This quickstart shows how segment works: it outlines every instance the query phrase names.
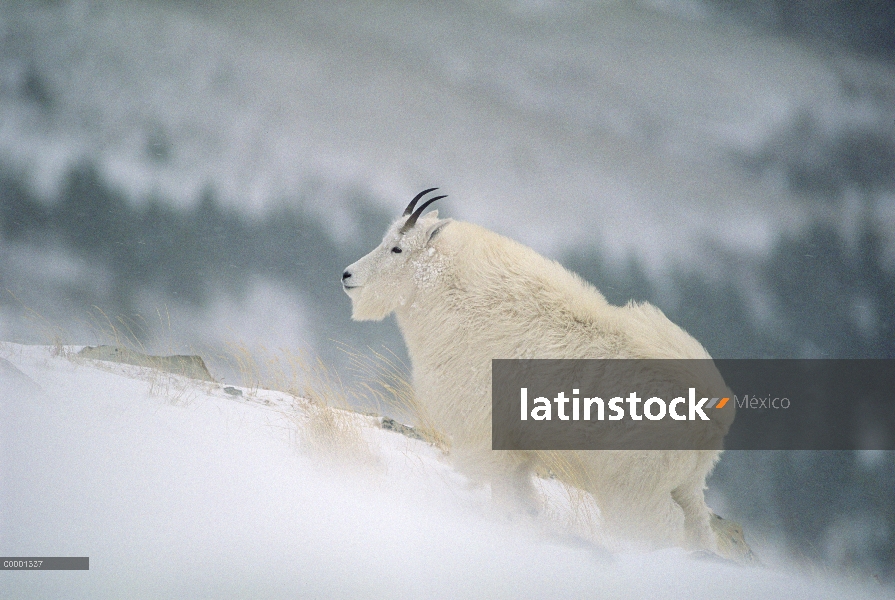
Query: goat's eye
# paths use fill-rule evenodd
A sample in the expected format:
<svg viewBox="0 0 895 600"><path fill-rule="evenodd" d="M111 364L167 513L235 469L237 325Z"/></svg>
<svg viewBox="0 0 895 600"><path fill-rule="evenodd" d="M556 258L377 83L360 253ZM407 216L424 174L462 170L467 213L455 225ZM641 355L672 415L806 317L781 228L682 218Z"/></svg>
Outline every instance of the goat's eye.
<svg viewBox="0 0 895 600"><path fill-rule="evenodd" d="M391 249L392 252L397 254L402 252L402 250L400 247L396 246Z"/></svg>

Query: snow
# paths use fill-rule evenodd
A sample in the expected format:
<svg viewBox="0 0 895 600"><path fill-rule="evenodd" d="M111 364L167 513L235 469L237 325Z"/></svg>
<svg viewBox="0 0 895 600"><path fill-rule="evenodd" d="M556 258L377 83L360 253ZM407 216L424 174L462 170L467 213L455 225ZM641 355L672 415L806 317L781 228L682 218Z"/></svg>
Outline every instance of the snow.
<svg viewBox="0 0 895 600"><path fill-rule="evenodd" d="M679 550L609 556L559 531L549 523L508 518L492 508L487 490L470 487L437 450L424 442L379 428L375 417L324 410L344 418L340 434L319 426L319 406L278 391L225 387L137 367L80 359L71 347L26 346L0 343L0 556L90 556L90 571L0 572L1 598L224 598L337 597L388 598L526 598L598 596L612 598L765 598L882 598L886 590L878 585L795 574L775 565L748 568L694 558ZM326 453L327 440L342 452Z"/></svg>

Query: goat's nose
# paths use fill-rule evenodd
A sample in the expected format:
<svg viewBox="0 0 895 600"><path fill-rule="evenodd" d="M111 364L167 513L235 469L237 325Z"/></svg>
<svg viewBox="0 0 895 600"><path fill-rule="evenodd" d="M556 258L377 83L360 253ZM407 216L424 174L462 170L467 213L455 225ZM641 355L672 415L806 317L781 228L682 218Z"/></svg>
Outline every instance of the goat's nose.
<svg viewBox="0 0 895 600"><path fill-rule="evenodd" d="M347 270L343 272L342 276L342 280L343 282L351 277L351 273Z"/></svg>

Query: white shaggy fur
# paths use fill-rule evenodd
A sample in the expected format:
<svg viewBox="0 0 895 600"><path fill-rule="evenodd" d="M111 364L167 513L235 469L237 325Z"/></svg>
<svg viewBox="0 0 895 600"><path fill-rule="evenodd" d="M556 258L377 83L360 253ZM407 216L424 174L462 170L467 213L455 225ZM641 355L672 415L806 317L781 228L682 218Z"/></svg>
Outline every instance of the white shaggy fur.
<svg viewBox="0 0 895 600"><path fill-rule="evenodd" d="M570 451L528 452L491 450L491 359L496 358L711 358L702 346L652 305L631 303L623 307L611 306L596 289L557 263L516 242L473 224L439 218L432 210L403 235L399 230L407 218L399 218L388 230L380 246L345 270L343 284L352 301L354 320L380 320L394 311L412 361L414 390L431 426L449 437L452 456L458 467L474 478L490 482L495 497L514 497L532 511L541 505L531 478L536 470L549 470L565 483L590 493L600 513L599 542L615 546L649 548L672 546L728 554L718 542L712 514L704 502L705 480L719 456L719 451ZM730 395L716 370L701 382L700 394ZM733 418L732 402L723 419L712 419L712 436L723 436Z"/></svg>

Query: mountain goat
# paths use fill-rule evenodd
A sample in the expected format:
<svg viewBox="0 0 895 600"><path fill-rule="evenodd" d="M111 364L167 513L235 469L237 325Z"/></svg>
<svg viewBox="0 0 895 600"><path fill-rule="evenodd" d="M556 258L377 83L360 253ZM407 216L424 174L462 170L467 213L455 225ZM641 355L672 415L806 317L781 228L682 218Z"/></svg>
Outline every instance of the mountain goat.
<svg viewBox="0 0 895 600"><path fill-rule="evenodd" d="M557 478L592 495L600 514L601 529L610 537L643 548L677 546L740 558L747 549L729 550L731 524L713 515L704 500L705 482L721 451L491 451L491 359L496 358L710 358L704 348L651 304L610 305L599 291L568 270L521 244L473 224L438 217L437 210L421 215L430 204L445 195L432 198L414 210L417 202L434 188L421 192L390 227L378 248L346 268L342 275L343 288L351 299L354 320L380 320L394 312L410 354L414 391L430 425L448 437L456 466L472 478L491 483L493 496L512 496L534 512L540 507L532 477L536 470L551 469ZM705 385L718 396L730 395L719 376ZM725 433L732 419L732 410L721 425Z"/></svg>

